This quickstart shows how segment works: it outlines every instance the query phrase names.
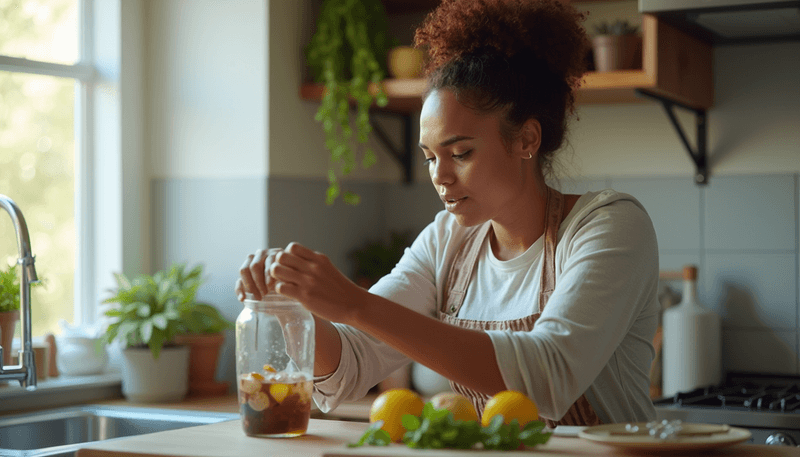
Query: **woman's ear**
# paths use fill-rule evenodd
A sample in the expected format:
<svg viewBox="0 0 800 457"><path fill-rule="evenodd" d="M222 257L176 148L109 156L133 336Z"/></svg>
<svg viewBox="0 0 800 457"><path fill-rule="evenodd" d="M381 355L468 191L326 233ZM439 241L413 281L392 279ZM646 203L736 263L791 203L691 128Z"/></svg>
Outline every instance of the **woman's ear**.
<svg viewBox="0 0 800 457"><path fill-rule="evenodd" d="M538 153L541 143L541 126L538 120L531 118L524 123L521 130L519 139L521 143L521 150L522 158L527 159L533 158Z"/></svg>

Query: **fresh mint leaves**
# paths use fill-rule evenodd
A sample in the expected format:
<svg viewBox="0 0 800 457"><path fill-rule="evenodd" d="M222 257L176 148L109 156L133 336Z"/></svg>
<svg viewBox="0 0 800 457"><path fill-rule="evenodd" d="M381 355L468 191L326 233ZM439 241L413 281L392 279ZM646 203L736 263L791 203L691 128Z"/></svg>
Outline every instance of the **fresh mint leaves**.
<svg viewBox="0 0 800 457"><path fill-rule="evenodd" d="M387 446L390 444L391 440L389 433L381 429L385 421L379 420L369 426L364 434L357 443L349 443L347 447L359 447L364 445L383 446Z"/></svg>
<svg viewBox="0 0 800 457"><path fill-rule="evenodd" d="M512 450L518 449L522 446L533 446L546 443L552 434L544 432L545 423L536 421L530 422L520 429L518 421L514 419L508 424L503 424L503 417L499 415L494 417L488 426L482 427L478 421L467 421L455 420L452 413L446 410L436 410L430 402L424 405L421 416L403 415L402 425L407 430L402 440L409 448L424 449L467 449ZM348 444L349 448L365 445L388 445L390 441L389 434L380 429L382 421L372 423L358 443Z"/></svg>

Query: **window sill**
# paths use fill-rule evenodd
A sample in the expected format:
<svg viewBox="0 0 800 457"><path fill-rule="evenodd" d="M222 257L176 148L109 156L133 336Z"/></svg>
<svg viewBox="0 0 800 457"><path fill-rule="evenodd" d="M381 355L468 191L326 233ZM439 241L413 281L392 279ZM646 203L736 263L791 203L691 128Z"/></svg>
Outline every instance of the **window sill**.
<svg viewBox="0 0 800 457"><path fill-rule="evenodd" d="M63 406L121 397L121 375L117 372L108 372L97 375L83 376L61 376L38 381L36 390L30 391L25 390L15 381L5 384L0 383L0 413L13 412L34 409L39 409Z"/></svg>

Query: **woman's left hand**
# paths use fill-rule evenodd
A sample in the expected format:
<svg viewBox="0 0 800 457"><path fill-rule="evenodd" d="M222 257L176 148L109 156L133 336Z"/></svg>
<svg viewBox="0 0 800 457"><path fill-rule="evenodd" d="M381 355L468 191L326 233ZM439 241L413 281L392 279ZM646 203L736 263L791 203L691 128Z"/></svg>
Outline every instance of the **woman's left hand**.
<svg viewBox="0 0 800 457"><path fill-rule="evenodd" d="M276 292L299 301L311 312L329 321L349 324L353 322L364 297L368 292L354 283L337 269L324 254L309 249L293 241L281 252L276 257L269 270L270 275L277 280Z"/></svg>

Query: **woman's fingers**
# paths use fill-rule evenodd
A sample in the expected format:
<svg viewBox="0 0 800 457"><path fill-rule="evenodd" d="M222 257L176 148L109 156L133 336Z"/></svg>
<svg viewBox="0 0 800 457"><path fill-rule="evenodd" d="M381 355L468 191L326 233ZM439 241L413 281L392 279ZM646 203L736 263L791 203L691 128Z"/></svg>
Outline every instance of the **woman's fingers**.
<svg viewBox="0 0 800 457"><path fill-rule="evenodd" d="M295 242L291 242L286 248L285 251L293 255L295 255L305 260L310 261L315 260L319 253L305 247L300 244Z"/></svg>
<svg viewBox="0 0 800 457"><path fill-rule="evenodd" d="M251 277L252 277L254 284L258 291L260 296L268 294L269 290L266 281L266 267L267 251L260 249L255 252L250 261L249 268Z"/></svg>
<svg viewBox="0 0 800 457"><path fill-rule="evenodd" d="M267 251L267 257L265 263L266 268L265 271L269 272L270 267L275 263L277 258L279 254L283 252L283 249L277 248L272 248ZM274 290L276 279L270 274L266 274L266 283L269 290Z"/></svg>
<svg viewBox="0 0 800 457"><path fill-rule="evenodd" d="M246 293L244 288L244 284L241 278L240 278L236 280L234 291L239 301L242 302L244 301L246 297Z"/></svg>
<svg viewBox="0 0 800 457"><path fill-rule="evenodd" d="M254 255L250 254L247 258L241 267L239 271L240 275L240 279L242 282L243 292L253 294L255 299L260 299L261 295L251 274L250 266L253 259Z"/></svg>

